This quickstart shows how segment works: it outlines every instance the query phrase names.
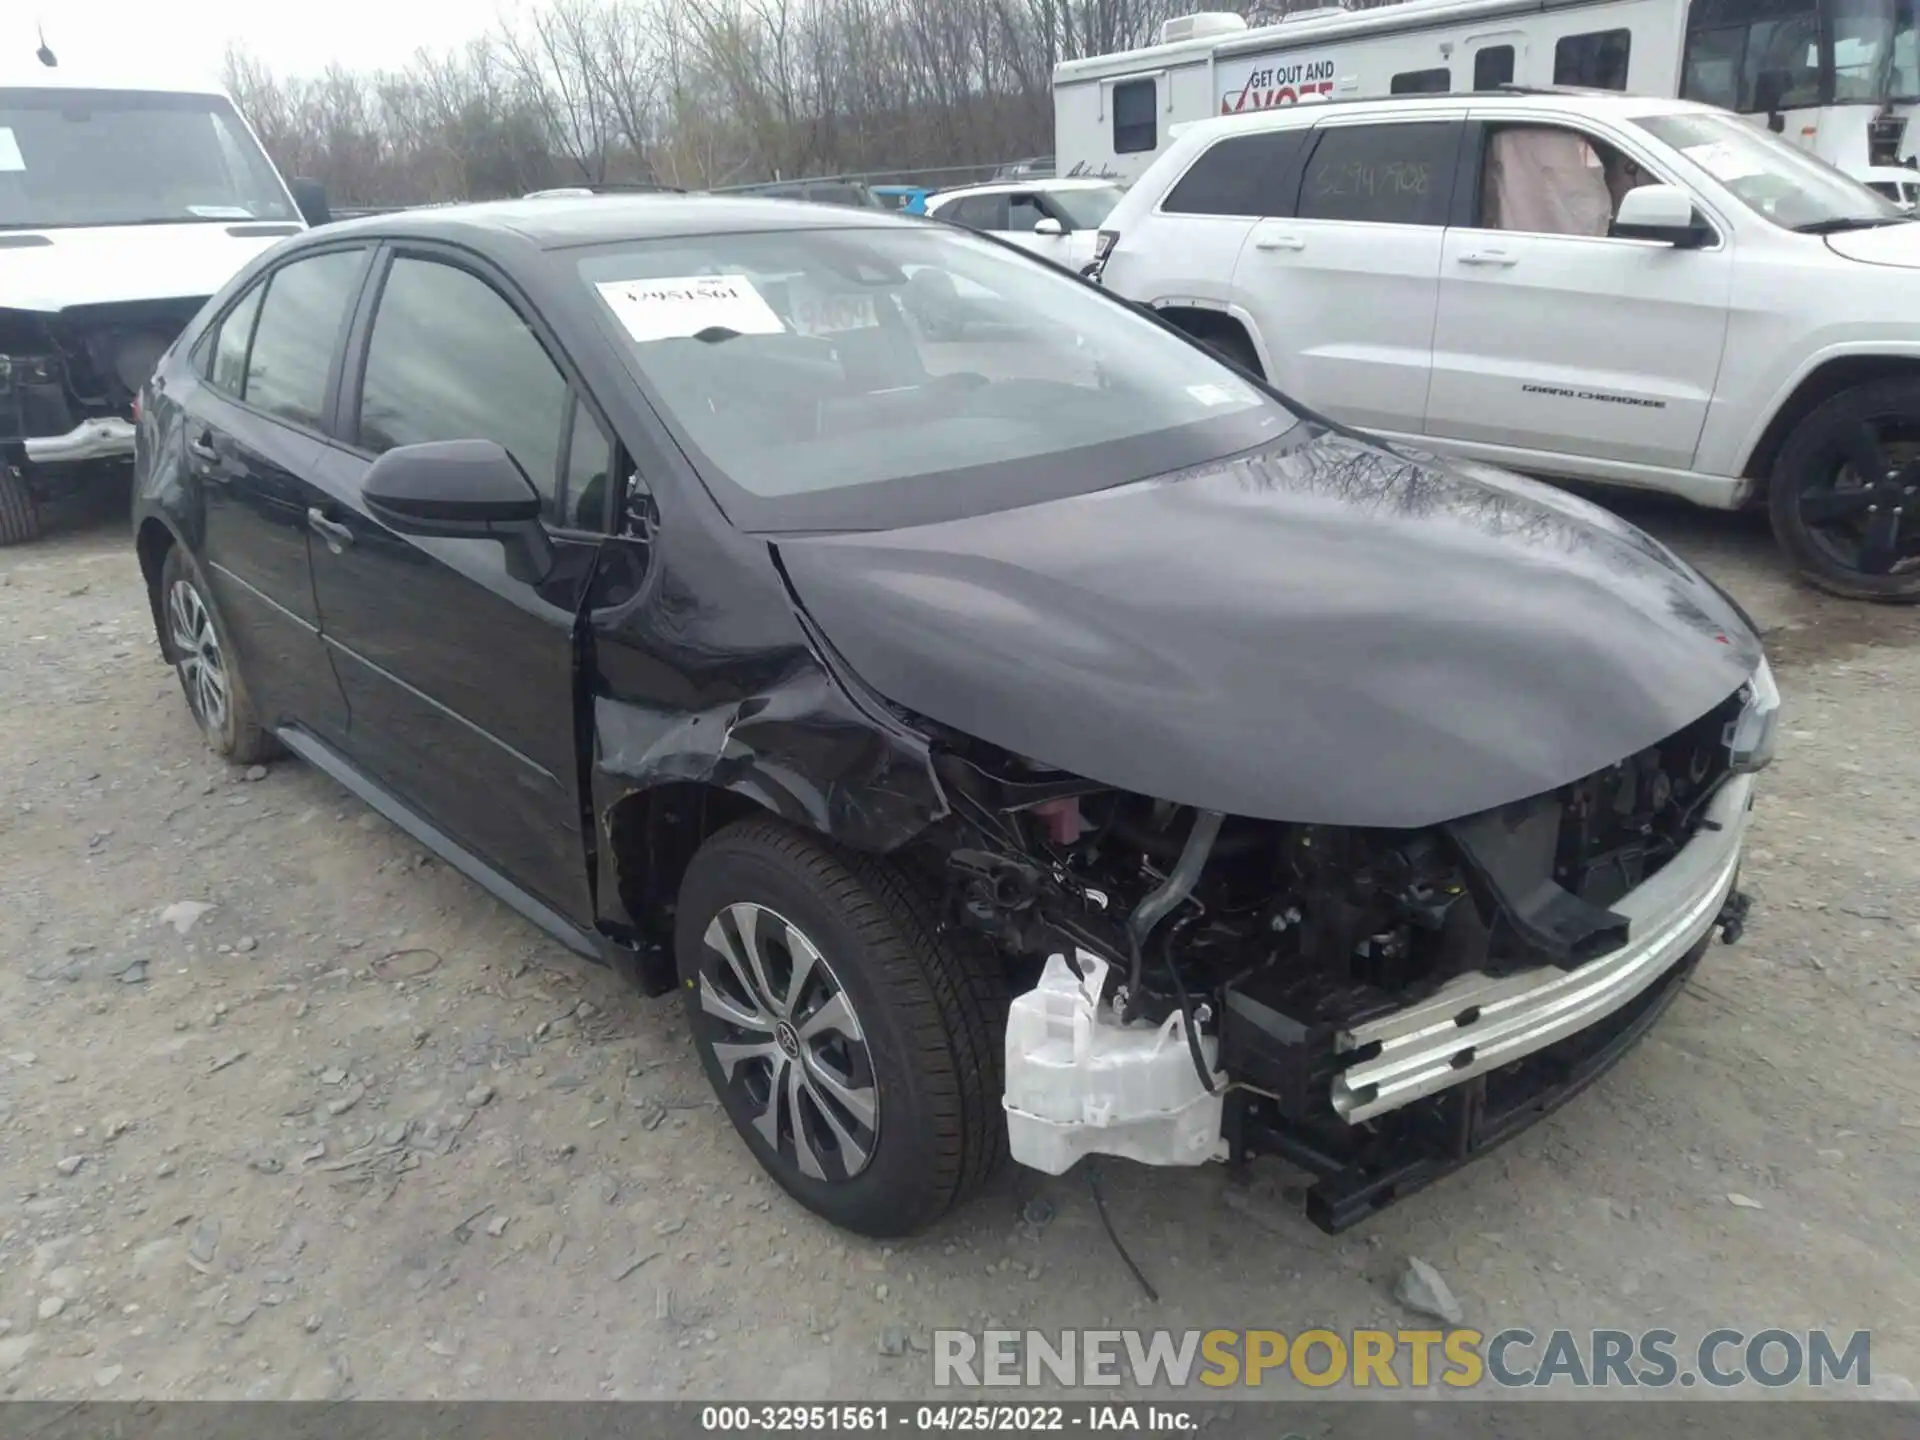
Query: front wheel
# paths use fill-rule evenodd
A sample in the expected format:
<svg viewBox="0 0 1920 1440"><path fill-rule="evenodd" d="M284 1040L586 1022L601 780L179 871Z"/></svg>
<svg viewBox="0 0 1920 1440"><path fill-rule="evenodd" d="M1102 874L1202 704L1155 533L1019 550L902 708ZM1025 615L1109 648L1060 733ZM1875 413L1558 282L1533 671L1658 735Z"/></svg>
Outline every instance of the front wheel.
<svg viewBox="0 0 1920 1440"><path fill-rule="evenodd" d="M1770 519L1777 539L1811 584L1844 598L1902 603L1920 602L1920 379L1894 378L1858 386L1825 402L1803 419L1790 434L1774 467L1769 494Z"/></svg>
<svg viewBox="0 0 1920 1440"><path fill-rule="evenodd" d="M992 1172L1006 1149L1001 1100L1006 995L997 957L971 936L937 933L937 909L904 872L885 860L849 853L771 820L750 820L718 833L694 856L680 890L675 941L680 977L700 1062L738 1133L768 1173L802 1204L838 1226L869 1236L904 1236L933 1222Z"/></svg>

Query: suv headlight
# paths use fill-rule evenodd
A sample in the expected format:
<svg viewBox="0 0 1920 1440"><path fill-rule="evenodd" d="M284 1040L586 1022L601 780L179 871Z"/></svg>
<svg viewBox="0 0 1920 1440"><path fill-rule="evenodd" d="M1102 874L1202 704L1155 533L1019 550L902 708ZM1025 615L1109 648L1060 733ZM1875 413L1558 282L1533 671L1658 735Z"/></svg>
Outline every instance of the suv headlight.
<svg viewBox="0 0 1920 1440"><path fill-rule="evenodd" d="M1754 773L1767 766L1773 760L1780 704L1780 696L1769 664L1763 656L1742 692L1743 706L1739 717L1726 727L1725 736L1732 770L1737 773Z"/></svg>

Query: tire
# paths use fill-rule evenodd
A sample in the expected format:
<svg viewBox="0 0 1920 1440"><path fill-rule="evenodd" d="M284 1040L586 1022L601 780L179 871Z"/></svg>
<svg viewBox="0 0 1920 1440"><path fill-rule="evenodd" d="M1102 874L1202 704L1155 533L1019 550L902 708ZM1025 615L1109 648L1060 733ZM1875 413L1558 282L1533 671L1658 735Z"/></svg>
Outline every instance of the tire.
<svg viewBox="0 0 1920 1440"><path fill-rule="evenodd" d="M179 544L168 550L161 573L158 611L166 631L166 649L175 666L191 714L213 751L234 764L255 764L282 753L277 741L260 723L229 638L202 573Z"/></svg>
<svg viewBox="0 0 1920 1440"><path fill-rule="evenodd" d="M964 934L939 932L934 901L890 861L848 852L769 819L753 819L716 833L694 857L680 888L674 939L680 979L700 1063L741 1137L768 1173L802 1205L840 1227L875 1238L911 1234L934 1222L985 1180L1005 1157L1006 1137L1001 1104L1007 993L998 957L983 942Z"/></svg>
<svg viewBox="0 0 1920 1440"><path fill-rule="evenodd" d="M1809 583L1843 598L1898 603L1920 603L1920 379L1889 378L1846 390L1813 410L1790 433L1773 469L1768 496L1770 518L1776 539Z"/></svg>
<svg viewBox="0 0 1920 1440"><path fill-rule="evenodd" d="M0 462L0 546L24 543L37 539L41 533L39 509L23 475L16 467Z"/></svg>

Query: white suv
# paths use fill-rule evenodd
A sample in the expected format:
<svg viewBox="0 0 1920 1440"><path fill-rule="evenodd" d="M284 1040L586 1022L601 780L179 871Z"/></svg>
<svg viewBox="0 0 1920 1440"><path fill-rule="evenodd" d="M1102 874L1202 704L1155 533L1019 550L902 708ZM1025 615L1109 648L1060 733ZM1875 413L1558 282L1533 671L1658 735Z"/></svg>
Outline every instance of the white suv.
<svg viewBox="0 0 1920 1440"><path fill-rule="evenodd" d="M1392 98L1208 120L1187 128L1108 215L1092 274L1333 418L1446 454L1554 477L1657 489L1728 510L1763 497L1779 540L1811 581L1845 597L1920 601L1920 227L1896 204L1725 111L1684 102L1556 92Z"/></svg>
<svg viewBox="0 0 1920 1440"><path fill-rule="evenodd" d="M1093 260L1097 233L1124 192L1110 180L1042 177L1033 179L968 186L937 192L924 202L927 215L994 235L1068 268L1080 270Z"/></svg>

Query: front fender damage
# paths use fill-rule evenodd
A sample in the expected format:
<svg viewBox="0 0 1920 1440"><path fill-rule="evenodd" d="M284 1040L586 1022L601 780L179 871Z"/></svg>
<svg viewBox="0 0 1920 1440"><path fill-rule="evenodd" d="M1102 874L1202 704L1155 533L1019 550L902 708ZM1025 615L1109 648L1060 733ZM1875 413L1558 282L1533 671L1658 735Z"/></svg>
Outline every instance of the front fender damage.
<svg viewBox="0 0 1920 1440"><path fill-rule="evenodd" d="M712 831L747 815L768 813L854 849L881 854L899 849L949 813L947 799L933 769L925 740L889 716L879 717L850 697L810 656L781 679L755 691L692 711L666 711L624 699L596 697L593 708L593 785L601 861L600 891L603 919L630 935L664 943L680 876L698 845Z"/></svg>
<svg viewBox="0 0 1920 1440"><path fill-rule="evenodd" d="M595 703L595 764L598 778L626 784L595 788L614 801L666 782L695 782L734 793L789 821L859 849L880 852L896 849L948 812L925 742L903 729L878 730L824 673L811 667L792 679L761 692L692 713L664 714L632 703L601 698Z"/></svg>

